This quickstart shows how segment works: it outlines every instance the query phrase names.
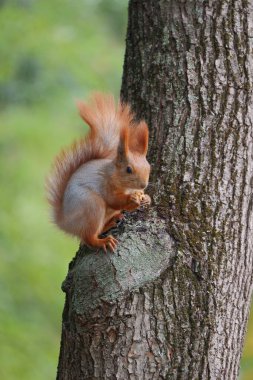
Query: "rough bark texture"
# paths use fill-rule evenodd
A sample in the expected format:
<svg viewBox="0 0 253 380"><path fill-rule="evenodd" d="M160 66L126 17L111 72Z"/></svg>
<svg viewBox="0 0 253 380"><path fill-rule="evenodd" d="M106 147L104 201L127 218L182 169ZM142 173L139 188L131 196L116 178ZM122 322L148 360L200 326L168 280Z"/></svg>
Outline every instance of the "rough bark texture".
<svg viewBox="0 0 253 380"><path fill-rule="evenodd" d="M163 379L237 379L251 295L253 262L252 253L253 232L252 206L253 142L252 87L252 39L253 1L238 0L194 1L151 0L147 1L131 0L129 7L129 19L122 91L122 98L132 103L139 118L145 118L149 123L151 132L149 158L153 167L150 189L154 202L150 211L138 211L118 229L119 247L115 255L96 254L82 247L70 266L69 273L63 285L66 297L63 319L61 348L57 380L84 379L118 379L122 380Z"/></svg>

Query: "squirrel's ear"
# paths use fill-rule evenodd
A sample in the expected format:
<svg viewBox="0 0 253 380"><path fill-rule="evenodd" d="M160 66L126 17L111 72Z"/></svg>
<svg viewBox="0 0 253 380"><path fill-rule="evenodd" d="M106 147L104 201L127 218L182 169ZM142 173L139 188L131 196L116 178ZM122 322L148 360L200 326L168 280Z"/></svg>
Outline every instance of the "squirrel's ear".
<svg viewBox="0 0 253 380"><path fill-rule="evenodd" d="M126 128L124 128L121 130L119 143L117 153L117 161L120 162L125 161L127 156L128 150L128 137L129 139L128 133L128 129Z"/></svg>
<svg viewBox="0 0 253 380"><path fill-rule="evenodd" d="M141 121L141 122L132 126L131 129L129 143L129 150L137 152L141 154L141 155L145 155L147 154L148 146L148 141L149 133L147 124L143 121Z"/></svg>

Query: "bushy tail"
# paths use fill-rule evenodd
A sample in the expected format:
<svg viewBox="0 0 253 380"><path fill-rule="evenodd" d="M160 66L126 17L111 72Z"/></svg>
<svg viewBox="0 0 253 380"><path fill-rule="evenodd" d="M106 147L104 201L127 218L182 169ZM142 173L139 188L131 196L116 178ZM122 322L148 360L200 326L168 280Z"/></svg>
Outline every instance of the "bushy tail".
<svg viewBox="0 0 253 380"><path fill-rule="evenodd" d="M122 130L129 127L132 121L133 117L129 106L120 104L116 104L112 95L106 95L97 93L92 96L90 103L77 102L80 114L84 121L89 125L90 129L85 138L76 142L68 148L61 151L59 155L55 158L51 174L47 177L46 184L47 198L53 209L54 222L58 222L61 217L61 212L64 193L69 180L72 175L80 166L89 161L94 159L113 158L116 156L120 137Z"/></svg>

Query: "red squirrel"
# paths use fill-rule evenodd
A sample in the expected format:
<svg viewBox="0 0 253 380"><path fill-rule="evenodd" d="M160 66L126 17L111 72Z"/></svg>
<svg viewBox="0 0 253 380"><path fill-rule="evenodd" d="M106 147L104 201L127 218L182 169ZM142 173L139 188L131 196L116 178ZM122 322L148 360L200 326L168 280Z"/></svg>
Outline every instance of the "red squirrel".
<svg viewBox="0 0 253 380"><path fill-rule="evenodd" d="M148 144L148 125L143 121L138 122L134 121L134 115L129 105L122 103L116 104L112 95L94 94L90 103L78 102L78 106L81 118L90 126L89 133L82 139L74 143L70 148L62 150L55 160L52 171L46 181L47 197L53 211L53 219L60 229L80 238L82 242L92 247L101 247L106 252L107 247L114 252L118 242L112 235L105 237L98 236L116 225L116 221L124 216L120 213L124 210L131 211L137 208L142 204L150 204L150 197L143 193L148 184L150 166L146 159Z"/></svg>

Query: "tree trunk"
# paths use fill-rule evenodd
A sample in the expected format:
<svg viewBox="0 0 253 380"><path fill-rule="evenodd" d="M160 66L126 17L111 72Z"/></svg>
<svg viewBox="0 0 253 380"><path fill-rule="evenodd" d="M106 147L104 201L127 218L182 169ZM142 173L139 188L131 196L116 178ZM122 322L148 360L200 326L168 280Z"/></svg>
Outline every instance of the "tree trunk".
<svg viewBox="0 0 253 380"><path fill-rule="evenodd" d="M57 380L96 379L144 380L149 379L237 379L252 290L252 241L252 183L253 166L252 155L253 130L252 99L252 30L249 23L253 18L253 0L193 1L153 0L147 1L131 0L129 6L129 19L122 89L122 98L132 104L139 118L145 118L150 126L150 141L149 160L152 165L150 192L153 198L153 206L147 211L140 210L128 217L126 222L118 229L119 247L114 255L96 254L86 248L81 248L70 266L68 275L63 285L66 297L63 319L61 347Z"/></svg>

